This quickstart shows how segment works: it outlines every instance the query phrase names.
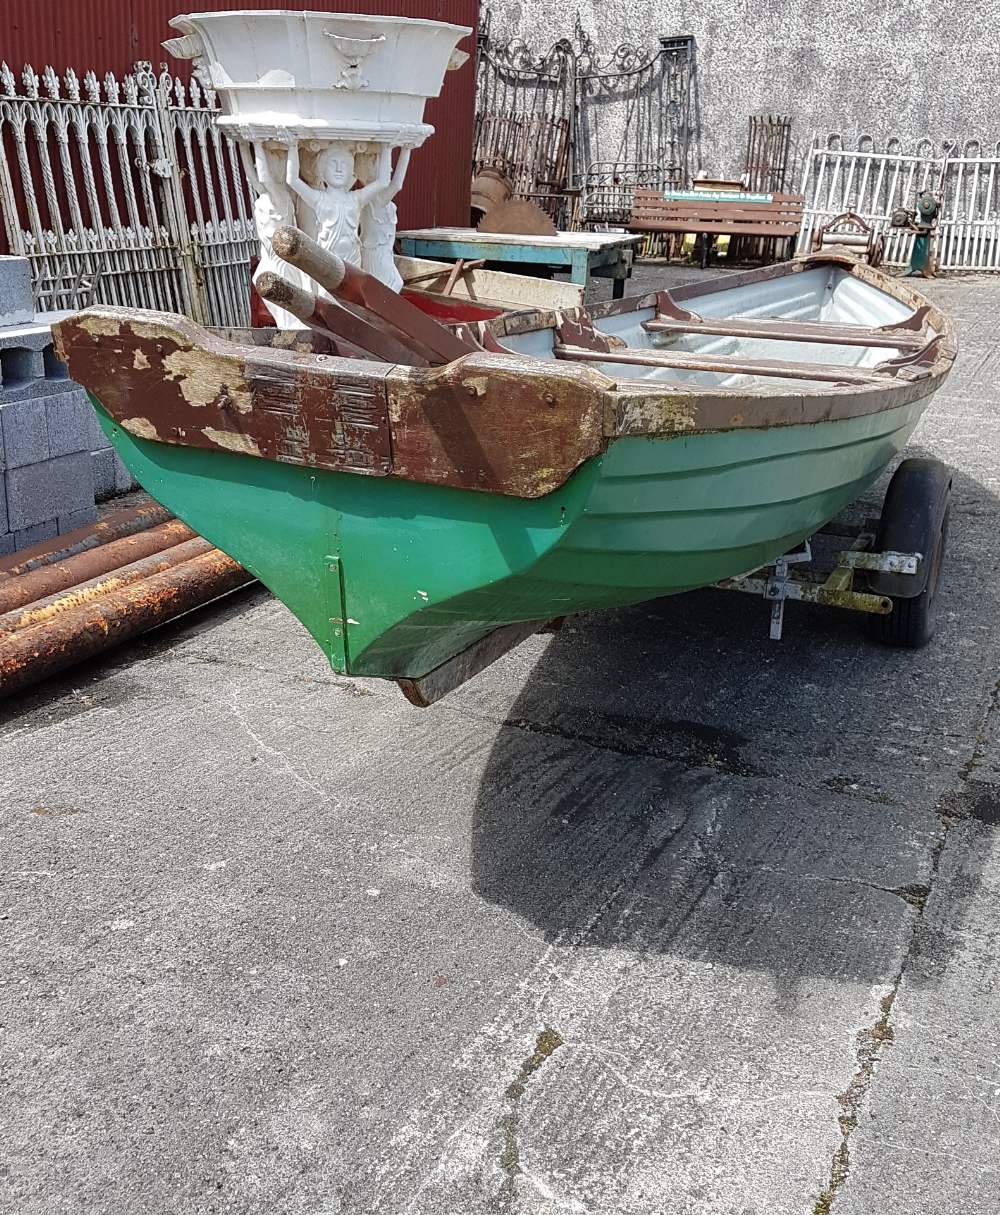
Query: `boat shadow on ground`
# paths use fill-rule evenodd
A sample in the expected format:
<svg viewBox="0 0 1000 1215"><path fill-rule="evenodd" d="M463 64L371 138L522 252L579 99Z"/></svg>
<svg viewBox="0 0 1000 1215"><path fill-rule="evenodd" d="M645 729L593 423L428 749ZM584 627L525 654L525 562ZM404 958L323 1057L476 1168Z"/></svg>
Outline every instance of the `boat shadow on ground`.
<svg viewBox="0 0 1000 1215"><path fill-rule="evenodd" d="M809 973L847 980L892 981L933 884L943 831L972 799L965 788L981 722L996 677L998 592L982 585L982 544L996 529L997 502L982 485L956 474L951 544L935 639L925 651L888 650L866 636L863 620L855 614L789 603L781 643L768 639L768 605L750 596L704 591L577 619L551 641L512 704L509 700L478 791L472 847L473 885L481 897L515 914L561 946L666 953L771 972L778 990L790 994ZM978 860L970 856L963 871L964 898L972 899L978 884ZM887 476L851 512L876 514ZM927 949L948 952L950 939L921 924ZM490 712L491 693L468 690L461 701ZM1000 563L992 540L991 569Z"/></svg>

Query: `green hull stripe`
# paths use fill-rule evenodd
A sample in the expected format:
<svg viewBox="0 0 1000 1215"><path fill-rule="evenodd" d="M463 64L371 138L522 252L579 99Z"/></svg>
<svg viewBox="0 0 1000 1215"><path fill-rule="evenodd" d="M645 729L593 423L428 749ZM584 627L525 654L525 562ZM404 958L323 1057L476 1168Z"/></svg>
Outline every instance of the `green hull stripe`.
<svg viewBox="0 0 1000 1215"><path fill-rule="evenodd" d="M521 500L382 478L357 476L135 439L102 414L104 430L140 484L196 530L247 567L298 616L339 672L417 678L501 624L619 606L708 584L766 563L816 530L866 490L908 438L923 406L919 403L870 417L805 426L668 437L615 439L605 454L586 463L561 489L539 500Z"/></svg>

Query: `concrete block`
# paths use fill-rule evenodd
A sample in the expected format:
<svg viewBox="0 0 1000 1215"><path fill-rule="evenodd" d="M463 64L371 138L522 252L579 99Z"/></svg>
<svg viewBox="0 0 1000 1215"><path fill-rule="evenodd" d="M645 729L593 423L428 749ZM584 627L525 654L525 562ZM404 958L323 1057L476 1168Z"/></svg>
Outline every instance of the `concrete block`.
<svg viewBox="0 0 1000 1215"><path fill-rule="evenodd" d="M18 531L89 506L94 502L94 485L93 462L90 453L83 452L62 456L24 467L9 469L6 473L6 496L10 530Z"/></svg>
<svg viewBox="0 0 1000 1215"><path fill-rule="evenodd" d="M32 381L45 378L44 349L35 349L27 345L10 345L5 348L0 345L0 382L9 389L20 389Z"/></svg>
<svg viewBox="0 0 1000 1215"><path fill-rule="evenodd" d="M45 397L43 403L47 417L49 454L55 456L92 450L94 411L85 390L67 381L67 391Z"/></svg>
<svg viewBox="0 0 1000 1215"><path fill-rule="evenodd" d="M80 528L97 522L97 513L96 504L82 508L59 517L57 521L59 536Z"/></svg>
<svg viewBox="0 0 1000 1215"><path fill-rule="evenodd" d="M0 261L0 326L9 326L31 321L34 314L34 305L31 287L30 266L27 258L15 256L1 256Z"/></svg>
<svg viewBox="0 0 1000 1215"><path fill-rule="evenodd" d="M135 488L136 484L130 472L118 455L114 452L113 456L115 493L120 494L125 493Z"/></svg>
<svg viewBox="0 0 1000 1215"><path fill-rule="evenodd" d="M87 398L89 410L88 421L89 439L88 446L89 450L94 451L110 448L111 444L100 425L96 409L90 403L89 395Z"/></svg>
<svg viewBox="0 0 1000 1215"><path fill-rule="evenodd" d="M52 347L53 341L51 325L41 322L34 322L27 324L23 324L0 328L0 351L18 348L26 348L44 355L45 351ZM63 366L55 357L53 352L50 358L56 364Z"/></svg>
<svg viewBox="0 0 1000 1215"><path fill-rule="evenodd" d="M38 378L25 381L14 382L13 386L0 384L0 404L62 393L66 391L68 382L64 379L51 380L46 378Z"/></svg>
<svg viewBox="0 0 1000 1215"><path fill-rule="evenodd" d="M50 344L43 349L45 376L47 380L69 380L68 366L56 356L54 345Z"/></svg>
<svg viewBox="0 0 1000 1215"><path fill-rule="evenodd" d="M94 488L94 494L97 501L102 501L115 495L115 473L114 460L115 454L111 446L91 452Z"/></svg>
<svg viewBox="0 0 1000 1215"><path fill-rule="evenodd" d="M13 532L16 551L21 551L35 544L54 538L58 534L57 519L50 519Z"/></svg>
<svg viewBox="0 0 1000 1215"><path fill-rule="evenodd" d="M7 475L0 471L0 534L5 533L9 531L6 492L6 483Z"/></svg>
<svg viewBox="0 0 1000 1215"><path fill-rule="evenodd" d="M15 552L15 538L13 534L8 532L0 534L0 557L7 556Z"/></svg>
<svg viewBox="0 0 1000 1215"><path fill-rule="evenodd" d="M3 463L6 468L11 469L46 461L50 456L45 399L30 397L20 401L0 403L0 431L2 435Z"/></svg>
<svg viewBox="0 0 1000 1215"><path fill-rule="evenodd" d="M64 391L69 381L66 368L55 356L50 325L33 323L0 329L0 402L22 399L49 391Z"/></svg>

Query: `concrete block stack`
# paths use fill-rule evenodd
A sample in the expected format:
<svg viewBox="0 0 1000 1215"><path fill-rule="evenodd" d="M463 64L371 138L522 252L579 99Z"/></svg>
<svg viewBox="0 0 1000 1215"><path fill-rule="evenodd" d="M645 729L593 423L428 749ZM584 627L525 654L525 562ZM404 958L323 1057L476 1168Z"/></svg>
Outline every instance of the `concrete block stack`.
<svg viewBox="0 0 1000 1215"><path fill-rule="evenodd" d="M23 258L0 256L0 557L96 520L95 501L128 491L134 482L104 436L85 390L68 378L65 366L55 356L50 325L34 315L28 260Z"/></svg>

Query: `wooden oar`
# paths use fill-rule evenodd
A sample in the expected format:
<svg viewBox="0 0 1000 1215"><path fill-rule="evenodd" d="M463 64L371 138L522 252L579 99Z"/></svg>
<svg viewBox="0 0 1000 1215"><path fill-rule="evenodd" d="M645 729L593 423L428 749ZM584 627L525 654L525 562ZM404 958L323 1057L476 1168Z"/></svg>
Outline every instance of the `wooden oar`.
<svg viewBox="0 0 1000 1215"><path fill-rule="evenodd" d="M271 239L272 248L278 256L310 277L337 298L347 301L371 313L373 321L377 318L416 340L436 357L434 361L448 362L479 349L454 333L366 272L323 249L302 231L292 226L284 226L277 229Z"/></svg>
<svg viewBox="0 0 1000 1215"><path fill-rule="evenodd" d="M255 285L261 298L291 313L313 330L329 337L335 342L344 340L374 360L413 366L427 366L430 360L426 351L418 351L399 341L383 327L375 325L330 301L319 297L273 272L266 272L260 275Z"/></svg>

